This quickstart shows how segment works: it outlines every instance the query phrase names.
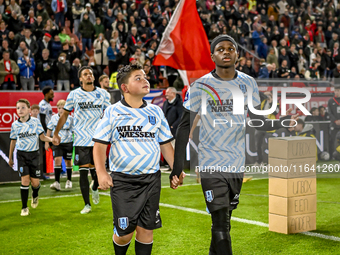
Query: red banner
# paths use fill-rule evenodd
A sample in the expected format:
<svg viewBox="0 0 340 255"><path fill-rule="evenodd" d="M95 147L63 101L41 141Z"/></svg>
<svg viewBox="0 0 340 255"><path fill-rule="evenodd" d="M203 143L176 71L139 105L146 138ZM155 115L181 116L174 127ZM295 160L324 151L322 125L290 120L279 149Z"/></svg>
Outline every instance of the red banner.
<svg viewBox="0 0 340 255"><path fill-rule="evenodd" d="M43 100L44 96L41 91L35 92L28 92L0 92L0 132L10 132L11 128L11 124L18 119L16 112L16 103L19 99L24 98L29 101L31 105L35 104L39 104L40 101ZM53 111L57 114L57 109L56 105L58 101L62 99L66 100L69 93L67 92L54 92L54 99L51 103Z"/></svg>

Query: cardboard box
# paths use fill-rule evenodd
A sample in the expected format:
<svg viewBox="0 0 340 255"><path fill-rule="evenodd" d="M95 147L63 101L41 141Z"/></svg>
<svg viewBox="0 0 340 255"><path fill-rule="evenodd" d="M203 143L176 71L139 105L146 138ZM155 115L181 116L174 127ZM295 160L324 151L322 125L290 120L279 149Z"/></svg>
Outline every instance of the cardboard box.
<svg viewBox="0 0 340 255"><path fill-rule="evenodd" d="M315 195L311 195L295 197L288 198L271 195L269 195L269 213L285 216L291 216L304 214L311 213L316 213L317 207L317 196Z"/></svg>
<svg viewBox="0 0 340 255"><path fill-rule="evenodd" d="M269 213L269 231L271 231L286 234L305 232L307 231L316 230L316 213L305 214L293 216L283 216Z"/></svg>
<svg viewBox="0 0 340 255"><path fill-rule="evenodd" d="M273 158L290 159L305 158L309 158L316 157L316 138L306 137L292 136L294 137L283 137L269 138L269 142L268 146L269 154L268 156Z"/></svg>
<svg viewBox="0 0 340 255"><path fill-rule="evenodd" d="M289 179L277 178L271 177L273 178L269 178L269 195L274 195L288 198L291 197L303 196L308 195L312 195L316 194L316 178L295 178Z"/></svg>
<svg viewBox="0 0 340 255"><path fill-rule="evenodd" d="M285 159L275 158L269 157L268 162L267 168L269 177L290 178L312 177L316 178L316 171L317 173L316 164L316 158L314 157L309 158L291 159Z"/></svg>

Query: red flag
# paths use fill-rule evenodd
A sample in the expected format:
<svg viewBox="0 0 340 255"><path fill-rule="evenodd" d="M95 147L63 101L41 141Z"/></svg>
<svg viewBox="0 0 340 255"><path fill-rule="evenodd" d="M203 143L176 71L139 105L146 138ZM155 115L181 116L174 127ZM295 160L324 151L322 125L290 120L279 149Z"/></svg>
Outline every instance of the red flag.
<svg viewBox="0 0 340 255"><path fill-rule="evenodd" d="M204 75L213 70L215 66L210 56L210 45L196 8L196 0L181 0L178 5L168 25L165 30L154 60L153 65L164 65L172 67L178 70L182 78L185 85L189 85L192 81L192 79L196 79Z"/></svg>

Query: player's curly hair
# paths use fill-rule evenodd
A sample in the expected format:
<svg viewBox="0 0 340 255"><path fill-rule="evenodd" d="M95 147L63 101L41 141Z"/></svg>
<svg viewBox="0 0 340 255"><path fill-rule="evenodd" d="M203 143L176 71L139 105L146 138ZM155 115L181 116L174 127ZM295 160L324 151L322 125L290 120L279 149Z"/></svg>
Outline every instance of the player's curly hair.
<svg viewBox="0 0 340 255"><path fill-rule="evenodd" d="M138 70L143 70L143 67L139 64L133 64L131 65L127 65L119 69L118 72L116 79L117 79L118 86L122 94L123 94L123 92L120 85L128 83L128 79L130 78L132 72Z"/></svg>

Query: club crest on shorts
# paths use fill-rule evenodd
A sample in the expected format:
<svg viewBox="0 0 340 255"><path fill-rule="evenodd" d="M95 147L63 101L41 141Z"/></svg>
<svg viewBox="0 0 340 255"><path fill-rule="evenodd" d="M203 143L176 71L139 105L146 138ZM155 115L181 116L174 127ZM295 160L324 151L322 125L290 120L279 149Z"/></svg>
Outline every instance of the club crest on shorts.
<svg viewBox="0 0 340 255"><path fill-rule="evenodd" d="M125 230L129 225L128 217L120 217L122 218L118 218L118 224L120 229Z"/></svg>
<svg viewBox="0 0 340 255"><path fill-rule="evenodd" d="M75 160L78 161L79 161L79 155L77 153L75 156Z"/></svg>
<svg viewBox="0 0 340 255"><path fill-rule="evenodd" d="M23 167L20 167L19 171L21 172L19 173L23 173Z"/></svg>
<svg viewBox="0 0 340 255"><path fill-rule="evenodd" d="M212 202L214 198L214 195L212 190L207 190L206 192L205 190L205 195L207 203L208 202Z"/></svg>
<svg viewBox="0 0 340 255"><path fill-rule="evenodd" d="M148 116L148 117L150 124L155 125L156 123L156 117L152 116Z"/></svg>

